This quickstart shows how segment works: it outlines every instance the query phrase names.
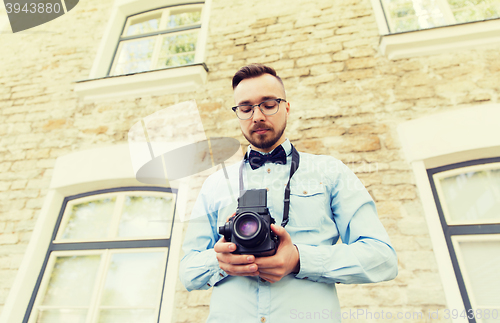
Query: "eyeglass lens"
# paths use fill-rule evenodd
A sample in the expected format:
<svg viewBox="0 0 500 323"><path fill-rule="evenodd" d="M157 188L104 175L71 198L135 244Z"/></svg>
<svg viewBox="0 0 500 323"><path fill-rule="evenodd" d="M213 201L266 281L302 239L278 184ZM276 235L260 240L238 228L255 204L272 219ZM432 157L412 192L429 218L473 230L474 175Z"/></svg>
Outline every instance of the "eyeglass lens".
<svg viewBox="0 0 500 323"><path fill-rule="evenodd" d="M278 101L275 99L271 99L273 100L268 100L261 102L258 106L261 110L264 115L271 115L276 113L278 109L279 105ZM239 118L243 119L247 119L251 117L253 114L253 110L255 106L247 105L242 105L237 107L236 112Z"/></svg>

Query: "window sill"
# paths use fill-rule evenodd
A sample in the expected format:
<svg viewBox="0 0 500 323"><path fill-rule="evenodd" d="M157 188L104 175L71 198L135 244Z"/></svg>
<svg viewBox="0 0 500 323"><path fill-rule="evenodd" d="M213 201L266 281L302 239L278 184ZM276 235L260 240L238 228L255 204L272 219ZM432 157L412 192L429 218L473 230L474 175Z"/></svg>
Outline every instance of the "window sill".
<svg viewBox="0 0 500 323"><path fill-rule="evenodd" d="M498 44L500 41L500 19L491 20L436 28L381 36L380 46L382 53L390 59L397 59L445 53L454 51L458 49L470 49L485 45Z"/></svg>
<svg viewBox="0 0 500 323"><path fill-rule="evenodd" d="M130 97L137 97L145 95L162 95L170 93L176 93L192 91L206 83L208 68L204 63L199 63L186 66L174 67L151 71L117 76L109 76L101 78L77 81L76 80L75 91L79 97L86 101L99 101Z"/></svg>

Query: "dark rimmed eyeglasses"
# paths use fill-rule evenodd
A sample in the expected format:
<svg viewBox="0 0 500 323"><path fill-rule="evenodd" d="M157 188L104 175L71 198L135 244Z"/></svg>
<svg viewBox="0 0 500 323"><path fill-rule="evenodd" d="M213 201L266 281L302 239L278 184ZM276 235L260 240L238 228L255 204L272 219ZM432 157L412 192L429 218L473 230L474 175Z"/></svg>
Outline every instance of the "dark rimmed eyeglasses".
<svg viewBox="0 0 500 323"><path fill-rule="evenodd" d="M258 107L263 114L267 116L276 114L279 109L279 104L282 102L286 102L286 100L279 98L275 99L270 99L264 101L259 104L253 105L239 105L231 108L236 114L238 118L242 120L246 120L252 117L254 113L254 107Z"/></svg>

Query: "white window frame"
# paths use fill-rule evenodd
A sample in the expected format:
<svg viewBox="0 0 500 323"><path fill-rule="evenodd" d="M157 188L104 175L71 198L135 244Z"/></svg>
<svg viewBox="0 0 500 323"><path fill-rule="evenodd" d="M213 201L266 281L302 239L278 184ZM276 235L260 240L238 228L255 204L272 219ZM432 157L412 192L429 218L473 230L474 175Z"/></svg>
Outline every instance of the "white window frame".
<svg viewBox="0 0 500 323"><path fill-rule="evenodd" d="M402 123L398 127L398 132L407 161L411 164L415 177L427 224L447 303L447 308L456 309L461 313L465 308L461 296L450 256L442 229L437 208L427 173L427 169L470 160L496 157L500 156L500 133L497 120L500 120L500 104L489 104L485 105L475 106L427 116ZM453 323L468 323L467 319L460 318L452 319Z"/></svg>
<svg viewBox="0 0 500 323"><path fill-rule="evenodd" d="M500 18L484 21L473 22L421 30L390 34L383 9L380 0L371 0L380 35L380 49L382 53L390 59L394 60L406 58L431 55L451 52L461 49L475 49L481 46L489 46L500 42Z"/></svg>
<svg viewBox="0 0 500 323"><path fill-rule="evenodd" d="M51 183L23 259L0 317L0 323L22 322L26 312L36 282L43 265L48 248L52 240L52 235L65 197L95 191L120 187L151 187L137 181L133 169L128 144L121 144L108 147L97 148L74 153L58 158L55 165ZM160 323L171 323L174 306L174 297L179 265L183 223L175 219L170 238L169 256L167 266L167 274L163 288L162 306L160 310ZM184 219L186 215L186 205L189 192L188 180L170 181L170 188L177 189L176 219Z"/></svg>
<svg viewBox="0 0 500 323"><path fill-rule="evenodd" d="M153 0L149 1L139 0L115 0L111 11L111 15L100 44L98 51L87 80L76 81L75 92L85 101L104 101L118 98L137 97L147 95L162 95L189 91L193 91L206 83L208 68L204 62L205 58L211 2L213 0L205 0L203 4L200 33L199 31L195 60L193 64L185 66L172 67L126 75L108 76L122 31L128 17L140 13L165 7L181 5L195 4L203 1L189 0Z"/></svg>

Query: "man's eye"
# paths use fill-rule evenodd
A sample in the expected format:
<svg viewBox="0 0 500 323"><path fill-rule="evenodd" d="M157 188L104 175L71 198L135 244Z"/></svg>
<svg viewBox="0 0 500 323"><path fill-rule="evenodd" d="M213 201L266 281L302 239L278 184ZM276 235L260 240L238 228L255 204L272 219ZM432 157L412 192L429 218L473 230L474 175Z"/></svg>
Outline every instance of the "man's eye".
<svg viewBox="0 0 500 323"><path fill-rule="evenodd" d="M240 106L239 108L240 112L245 113L247 113L251 111L252 110L250 106Z"/></svg>
<svg viewBox="0 0 500 323"><path fill-rule="evenodd" d="M265 107L263 108L270 109L274 108L276 104L273 102L271 103L267 103L263 105Z"/></svg>

